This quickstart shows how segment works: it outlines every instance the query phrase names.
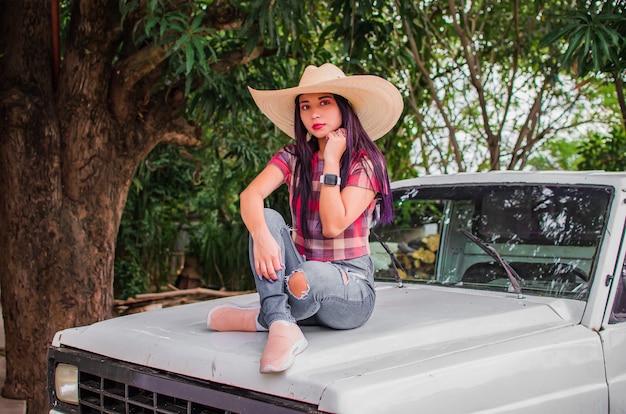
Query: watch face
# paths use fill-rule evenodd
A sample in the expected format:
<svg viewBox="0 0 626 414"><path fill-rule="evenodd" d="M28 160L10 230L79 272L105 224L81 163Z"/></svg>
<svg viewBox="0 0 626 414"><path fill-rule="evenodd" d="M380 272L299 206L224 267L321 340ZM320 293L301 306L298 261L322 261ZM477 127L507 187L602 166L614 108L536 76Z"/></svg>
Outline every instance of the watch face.
<svg viewBox="0 0 626 414"><path fill-rule="evenodd" d="M325 174L323 177L323 183L326 185L333 185L333 186L338 184L338 176L333 174Z"/></svg>

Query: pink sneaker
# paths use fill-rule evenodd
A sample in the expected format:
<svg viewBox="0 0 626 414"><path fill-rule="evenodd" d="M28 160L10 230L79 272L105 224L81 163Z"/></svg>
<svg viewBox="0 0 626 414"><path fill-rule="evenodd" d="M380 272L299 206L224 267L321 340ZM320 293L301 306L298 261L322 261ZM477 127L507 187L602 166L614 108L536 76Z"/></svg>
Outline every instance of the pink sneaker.
<svg viewBox="0 0 626 414"><path fill-rule="evenodd" d="M306 349L308 343L302 332L297 324L284 321L276 321L270 326L268 338L266 345L261 358L260 369L260 373L272 373L283 372L292 366L297 355Z"/></svg>
<svg viewBox="0 0 626 414"><path fill-rule="evenodd" d="M217 331L236 331L257 332L257 319L260 310L258 307L254 308L245 308L230 304L225 304L214 308L207 314L207 324L208 328Z"/></svg>

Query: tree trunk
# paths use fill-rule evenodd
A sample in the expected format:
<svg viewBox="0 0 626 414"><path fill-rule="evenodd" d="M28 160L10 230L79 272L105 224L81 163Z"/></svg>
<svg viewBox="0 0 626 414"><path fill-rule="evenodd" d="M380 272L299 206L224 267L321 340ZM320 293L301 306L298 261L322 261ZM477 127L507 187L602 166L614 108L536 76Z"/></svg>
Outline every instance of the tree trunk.
<svg viewBox="0 0 626 414"><path fill-rule="evenodd" d="M7 377L2 394L9 398L26 399L29 413L48 413L46 353L56 331L69 327L85 325L111 316L113 308L113 272L115 240L129 185L139 162L161 141L179 142L185 135L179 131L190 127L177 118L181 100L171 91L169 100L179 107L160 106L150 99L139 117L132 90L137 85L125 83L111 74L123 75L123 71L113 67L113 56L118 45L115 41L119 28L118 0L82 0L73 2L73 16L79 16L71 25L57 87L53 62L50 10L37 0L12 1L0 0L0 191L0 289L6 334ZM178 122L178 131L172 131L171 122Z"/></svg>
<svg viewBox="0 0 626 414"><path fill-rule="evenodd" d="M626 101L624 95L624 85L622 79L622 74L618 72L614 74L614 83L616 90L617 98L622 118L622 126L626 132Z"/></svg>
<svg viewBox="0 0 626 414"><path fill-rule="evenodd" d="M113 254L117 225L121 211L121 185L118 190L109 182L104 181L93 190L109 196L98 198L86 195L78 200L72 200L63 194L58 174L55 170L58 165L58 134L45 132L54 130L55 114L37 107L31 113L21 113L21 119L28 122L30 127L18 133L3 134L0 151L3 156L0 171L0 186L4 193L0 210L3 219L0 234L1 267L4 271L0 280L6 335L7 376L3 396L10 398L26 399L30 413L44 413L48 405L46 389L46 351L56 331L67 327L84 325L108 317L112 309ZM39 99L15 92L24 103ZM5 124L15 129L16 119L4 117ZM6 155L12 152L21 153L8 163ZM32 171L40 171L42 175L33 175Z"/></svg>
<svg viewBox="0 0 626 414"><path fill-rule="evenodd" d="M36 47L50 43L50 18L31 7L40 5L8 2L4 5L3 26L23 25L26 39L4 38L2 50L7 51L1 62L0 96L2 121L0 125L0 187L2 194L0 205L0 287L6 334L7 375L3 396L10 398L26 399L29 413L45 413L49 407L46 386L46 351L56 331L66 327L83 325L108 317L112 310L112 287L115 238L125 199L126 191L134 170L131 159L114 171L108 166L114 153L107 143L111 142L110 135L117 133L119 126L113 128L94 96L100 78L74 72L74 77L65 79L65 87L80 89L83 99L57 106L60 94L55 94L50 68L52 60L49 47ZM29 36L42 36L34 41L26 40Z"/></svg>
<svg viewBox="0 0 626 414"><path fill-rule="evenodd" d="M164 83L162 73L170 44L154 45L147 40L135 45L135 30L146 11L142 1L132 4L122 26L120 0L75 0L64 3L70 7L62 55L58 54L58 22L51 22L57 6L38 0L0 0L0 292L5 323L7 375L2 394L7 398L27 399L29 414L48 413L46 353L56 330L89 324L112 316L115 242L130 183L140 162L160 143L191 146L201 143L201 129L181 116L186 99L184 80L171 77ZM227 2L219 0L204 10L207 19L218 30L231 30L244 20ZM258 44L251 53L233 49L210 67L215 71L225 71L262 55L262 44Z"/></svg>

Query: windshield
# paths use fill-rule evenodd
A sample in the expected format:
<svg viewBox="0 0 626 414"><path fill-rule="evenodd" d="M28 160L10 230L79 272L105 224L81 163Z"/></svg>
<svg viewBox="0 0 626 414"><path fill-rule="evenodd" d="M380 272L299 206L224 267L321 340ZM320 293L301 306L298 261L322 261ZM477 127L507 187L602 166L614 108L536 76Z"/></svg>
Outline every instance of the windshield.
<svg viewBox="0 0 626 414"><path fill-rule="evenodd" d="M395 255L400 266L398 271L404 282L431 283L486 290L515 291L519 287L524 294L585 299L592 278L595 257L602 237L608 207L612 194L612 188L595 186L519 185L492 185L471 185L404 188L394 191L395 217L393 225L379 226L373 230ZM390 257L380 245L372 241L372 253L376 266L376 279L394 280L394 267Z"/></svg>

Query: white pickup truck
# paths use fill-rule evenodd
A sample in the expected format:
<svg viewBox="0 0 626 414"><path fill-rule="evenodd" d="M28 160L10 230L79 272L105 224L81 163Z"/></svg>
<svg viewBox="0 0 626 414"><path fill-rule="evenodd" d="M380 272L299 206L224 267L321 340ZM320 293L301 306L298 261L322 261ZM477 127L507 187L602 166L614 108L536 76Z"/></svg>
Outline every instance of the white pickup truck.
<svg viewBox="0 0 626 414"><path fill-rule="evenodd" d="M423 177L394 183L396 223L375 230L389 253L372 245L377 266L377 304L371 320L357 330L337 331L314 326L302 327L310 345L285 374L260 374L258 368L267 333L214 332L207 329L205 319L209 310L225 300L246 305L259 300L256 294L220 299L126 316L58 332L48 350L50 413L357 413L626 413L626 317L625 272L626 173L491 172Z"/></svg>

